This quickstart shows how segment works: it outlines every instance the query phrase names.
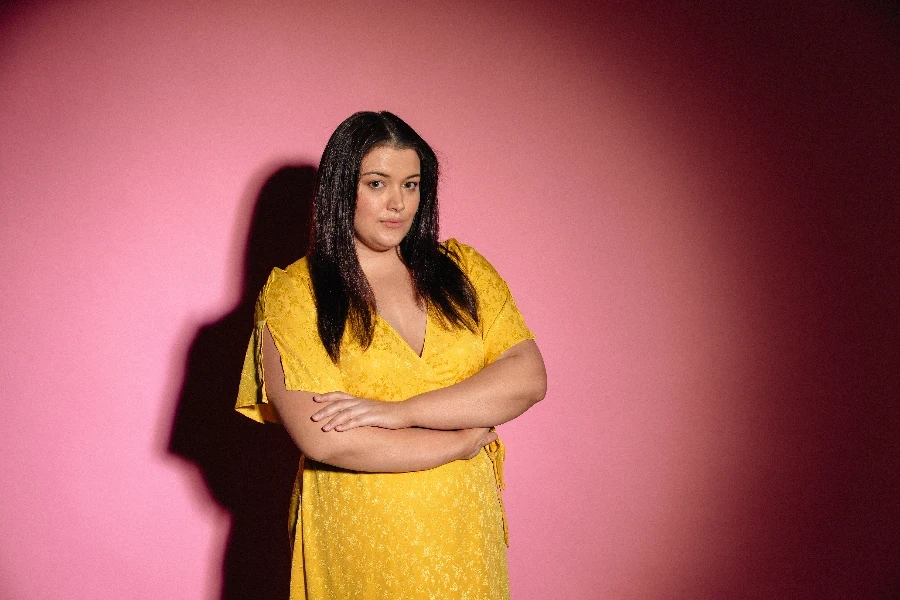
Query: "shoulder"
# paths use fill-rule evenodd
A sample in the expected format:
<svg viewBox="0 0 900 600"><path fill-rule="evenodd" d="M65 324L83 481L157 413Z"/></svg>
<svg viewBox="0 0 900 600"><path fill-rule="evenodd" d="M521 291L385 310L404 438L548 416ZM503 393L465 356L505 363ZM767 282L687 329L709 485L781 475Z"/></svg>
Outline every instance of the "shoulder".
<svg viewBox="0 0 900 600"><path fill-rule="evenodd" d="M488 268L493 271L493 268L487 260L476 250L473 247L463 243L454 238L451 238L443 242L442 246L447 254L459 265L462 270L468 274L472 271L480 271Z"/></svg>
<svg viewBox="0 0 900 600"><path fill-rule="evenodd" d="M306 258L302 258L284 269L274 268L271 272L259 296L258 307L267 313L276 312L282 312L287 309L306 309L314 307L314 300L309 272Z"/></svg>
<svg viewBox="0 0 900 600"><path fill-rule="evenodd" d="M479 292L483 286L492 286L501 285L505 287L505 283L496 270L485 257L472 247L452 238L442 244L445 251L459 266Z"/></svg>

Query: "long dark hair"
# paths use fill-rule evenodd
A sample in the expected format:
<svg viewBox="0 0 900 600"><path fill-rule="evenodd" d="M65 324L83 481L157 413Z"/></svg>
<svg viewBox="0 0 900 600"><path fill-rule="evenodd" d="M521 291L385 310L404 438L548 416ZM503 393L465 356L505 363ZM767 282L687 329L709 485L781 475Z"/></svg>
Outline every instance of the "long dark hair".
<svg viewBox="0 0 900 600"><path fill-rule="evenodd" d="M438 241L438 207L437 192L439 172L438 160L433 150L408 124L389 112L357 112L340 124L330 138L321 159L314 205L313 227L308 262L316 304L319 336L333 362L339 362L341 341L349 321L350 333L367 349L373 338L376 306L373 292L359 264L355 248L354 221L360 165L365 155L379 145L415 150L420 160L420 203L408 233L399 246L400 256L410 272L418 299L436 308L443 325L450 327L464 327L474 331L479 321L475 289L449 253Z"/></svg>

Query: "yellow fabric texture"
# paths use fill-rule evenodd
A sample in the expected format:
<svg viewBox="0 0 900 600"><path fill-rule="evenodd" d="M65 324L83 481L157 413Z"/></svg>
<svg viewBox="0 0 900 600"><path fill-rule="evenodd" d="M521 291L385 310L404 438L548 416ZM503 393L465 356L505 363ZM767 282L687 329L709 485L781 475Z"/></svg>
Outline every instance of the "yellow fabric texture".
<svg viewBox="0 0 900 600"><path fill-rule="evenodd" d="M458 460L430 470L407 473L359 473L305 459L300 465L289 521L293 553L290 598L294 600L509 599L506 551L508 536L501 495L504 448L498 440L470 460ZM429 307L424 348L421 357L379 316L371 346L365 350L345 334L339 367L332 363L318 337L314 297L305 259L272 272L256 304L256 325L245 357L236 409L254 420L277 422L277 415L266 396L261 355L263 325L268 327L280 353L287 389L321 393L337 390L382 401L400 401L426 391L453 385L479 371L516 343L533 338L513 300L505 282L477 251L452 239L444 243L477 290L481 323L478 331L447 329Z"/></svg>

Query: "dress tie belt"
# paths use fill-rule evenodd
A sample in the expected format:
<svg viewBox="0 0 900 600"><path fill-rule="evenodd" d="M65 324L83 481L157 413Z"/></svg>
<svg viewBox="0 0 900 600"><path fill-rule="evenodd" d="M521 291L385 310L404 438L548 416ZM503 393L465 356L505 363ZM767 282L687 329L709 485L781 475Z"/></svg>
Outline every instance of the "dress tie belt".
<svg viewBox="0 0 900 600"><path fill-rule="evenodd" d="M484 447L486 453L492 464L496 483L498 501L500 506L504 537L504 541L507 547L509 546L508 526L501 491L506 488L503 476L503 466L505 458L505 447L500 438Z"/></svg>

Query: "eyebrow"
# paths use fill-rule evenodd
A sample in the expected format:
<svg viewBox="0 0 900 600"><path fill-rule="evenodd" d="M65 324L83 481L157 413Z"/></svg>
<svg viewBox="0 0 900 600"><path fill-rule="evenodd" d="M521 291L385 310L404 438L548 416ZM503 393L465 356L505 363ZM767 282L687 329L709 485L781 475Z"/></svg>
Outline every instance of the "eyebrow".
<svg viewBox="0 0 900 600"><path fill-rule="evenodd" d="M390 178L390 175L382 172L376 171L369 171L360 174L360 177L371 175L375 175L387 178ZM416 173L408 176L403 179L409 179L417 177L421 177L420 173Z"/></svg>

